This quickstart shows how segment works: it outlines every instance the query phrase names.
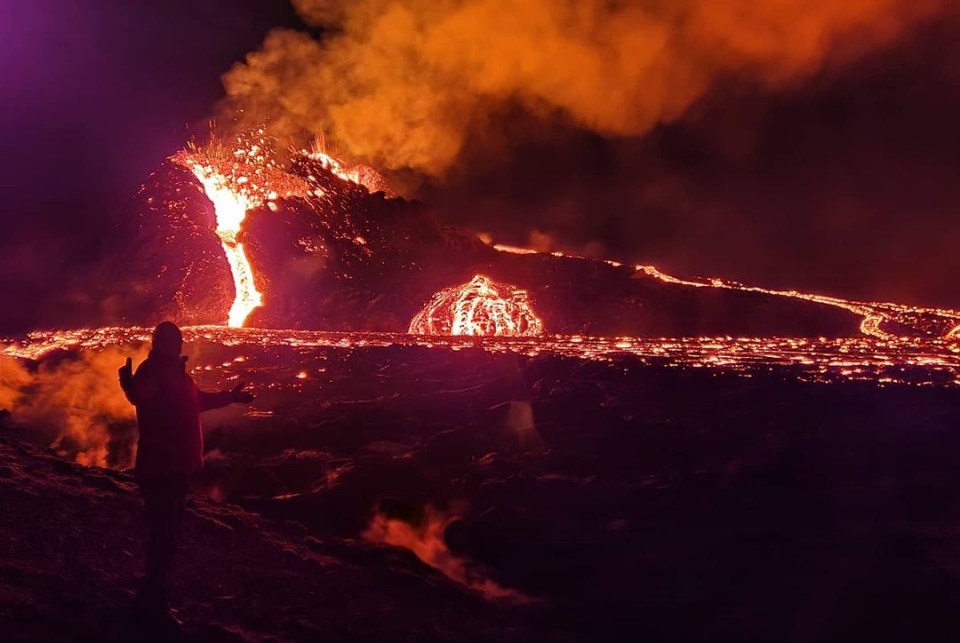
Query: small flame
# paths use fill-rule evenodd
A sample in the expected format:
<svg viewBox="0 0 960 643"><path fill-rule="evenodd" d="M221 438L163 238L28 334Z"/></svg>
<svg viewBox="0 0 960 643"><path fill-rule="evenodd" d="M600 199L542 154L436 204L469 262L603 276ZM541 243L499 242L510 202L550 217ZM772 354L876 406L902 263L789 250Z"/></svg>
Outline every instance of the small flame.
<svg viewBox="0 0 960 643"><path fill-rule="evenodd" d="M532 336L543 334L543 322L533 311L526 291L497 283L483 275L476 275L470 282L442 290L435 295L431 300L412 320L408 332L412 334L486 336Z"/></svg>
<svg viewBox="0 0 960 643"><path fill-rule="evenodd" d="M367 541L400 547L410 550L423 562L440 571L449 578L476 591L489 600L500 601L517 604L528 604L536 601L532 598L516 590L502 586L471 567L465 559L455 556L448 548L444 538L444 533L448 525L460 516L453 514L446 515L429 506L425 508L423 525L415 526L401 520L389 518L379 511L374 516L362 536Z"/></svg>

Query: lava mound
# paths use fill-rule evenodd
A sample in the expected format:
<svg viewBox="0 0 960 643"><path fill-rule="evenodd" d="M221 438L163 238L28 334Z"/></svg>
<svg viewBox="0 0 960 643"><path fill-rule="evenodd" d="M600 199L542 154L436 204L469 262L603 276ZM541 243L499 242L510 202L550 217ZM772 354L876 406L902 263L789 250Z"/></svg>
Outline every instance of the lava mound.
<svg viewBox="0 0 960 643"><path fill-rule="evenodd" d="M283 184L297 186L282 192L264 190L260 198L251 198L251 170L235 163L222 177L224 190L238 190L244 198L236 228L224 236L222 216L194 168L180 156L169 159L151 176L131 203L134 245L115 272L117 296L122 300L118 322L148 324L165 317L188 323L224 324L241 288L251 303L243 324L257 327L407 332L413 319L441 292L481 276L525 293L525 301L545 333L609 336L847 336L859 334L862 317L841 307L747 290L691 287L661 279L636 267L550 254L503 251L485 243L469 230L443 224L427 205L371 190L325 155L300 153L281 169L271 165L270 172L283 172ZM248 260L252 283L242 283L225 251L238 251ZM452 321L437 328L454 328Z"/></svg>

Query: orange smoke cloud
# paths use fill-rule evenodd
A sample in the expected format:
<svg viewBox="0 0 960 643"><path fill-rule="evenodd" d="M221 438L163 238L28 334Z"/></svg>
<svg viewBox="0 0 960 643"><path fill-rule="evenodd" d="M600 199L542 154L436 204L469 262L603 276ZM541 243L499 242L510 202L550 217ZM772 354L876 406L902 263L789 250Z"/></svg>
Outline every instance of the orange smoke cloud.
<svg viewBox="0 0 960 643"><path fill-rule="evenodd" d="M132 465L134 454L134 409L125 398L117 382L117 370L129 355L138 363L146 356L146 347L135 350L125 347L111 347L99 352L85 351L75 356L42 363L35 372L27 369L17 359L0 355L0 408L8 408L16 421L41 431L48 430L52 433L51 448L85 465L123 468Z"/></svg>
<svg viewBox="0 0 960 643"><path fill-rule="evenodd" d="M0 409L11 410L23 396L24 389L30 384L32 378L28 370L16 359L0 356Z"/></svg>
<svg viewBox="0 0 960 643"><path fill-rule="evenodd" d="M366 541L406 548L411 551L423 562L437 569L453 580L478 592L488 599L520 604L533 602L531 598L516 590L504 587L473 569L465 559L455 556L448 548L444 539L444 533L448 525L460 516L455 513L444 514L429 506L425 508L422 524L416 526L402 520L390 518L380 512L376 512L363 536Z"/></svg>
<svg viewBox="0 0 960 643"><path fill-rule="evenodd" d="M228 109L247 125L267 120L281 138L327 133L341 152L385 169L411 168L438 177L454 162L470 129L484 126L496 108L514 100L535 113L560 113L582 126L605 135L639 135L659 123L676 119L719 78L735 74L772 87L791 83L890 42L911 25L948 7L945 0L642 0L619 2L605 0L354 0L292 0L305 22L331 28L321 41L292 30L274 30L260 49L224 75Z"/></svg>

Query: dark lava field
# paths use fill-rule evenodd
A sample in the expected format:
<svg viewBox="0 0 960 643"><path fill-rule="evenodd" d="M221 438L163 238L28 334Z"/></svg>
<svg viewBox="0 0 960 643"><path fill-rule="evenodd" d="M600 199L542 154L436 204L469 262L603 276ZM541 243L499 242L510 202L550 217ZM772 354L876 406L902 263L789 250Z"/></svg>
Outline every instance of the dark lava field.
<svg viewBox="0 0 960 643"><path fill-rule="evenodd" d="M207 465L195 502L258 515L257 530L282 529L302 548L355 561L355 575L400 571L368 551L412 551L401 572L429 581L418 590L443 602L452 592L469 605L440 632L421 630L431 607L412 625L412 640L747 641L952 641L960 623L960 433L960 393L953 387L925 387L869 382L804 383L776 370L747 377L718 370L648 365L628 356L607 362L562 357L404 346L300 348L203 343L190 350L200 386L213 389L244 379L258 395L253 407L231 407L205 415ZM134 429L130 420L113 419L103 435L109 465L122 469L129 461ZM254 604L232 616L185 607L186 624L195 632L226 618L257 641ZM23 439L45 447L57 436L53 428L12 414L3 425L7 440ZM306 564L285 576L285 587L328 592L322 568ZM322 624L327 603L304 600L287 609ZM70 351L48 356L31 368L66 370L78 356ZM193 566L175 576L174 596L196 596ZM0 569L0 588L17 587L17 575L12 552ZM360 595L355 609L375 620L375 599ZM312 640L308 630L284 628L280 640ZM401 640L387 630L360 635L361 640ZM61 436L56 448L70 459L79 447ZM134 540L127 553L131 577L140 555ZM265 565L237 551L252 574ZM0 475L0 494L8 494L13 475ZM216 555L231 560L228 540ZM54 554L70 544L48 544Z"/></svg>

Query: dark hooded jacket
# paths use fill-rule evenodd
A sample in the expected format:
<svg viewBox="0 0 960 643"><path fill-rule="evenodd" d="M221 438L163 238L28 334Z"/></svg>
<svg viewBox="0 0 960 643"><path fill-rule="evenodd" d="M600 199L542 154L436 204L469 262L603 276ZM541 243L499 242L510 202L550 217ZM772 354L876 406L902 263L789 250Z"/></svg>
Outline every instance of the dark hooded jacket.
<svg viewBox="0 0 960 643"><path fill-rule="evenodd" d="M139 435L136 469L137 474L143 476L189 475L201 471L203 462L203 438L200 417L200 412L228 405L233 400L230 392L207 392L199 390L185 368L186 357L164 355L151 351L148 357L138 368L132 380L124 389L128 398L136 407Z"/></svg>

